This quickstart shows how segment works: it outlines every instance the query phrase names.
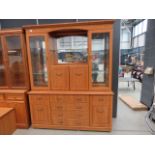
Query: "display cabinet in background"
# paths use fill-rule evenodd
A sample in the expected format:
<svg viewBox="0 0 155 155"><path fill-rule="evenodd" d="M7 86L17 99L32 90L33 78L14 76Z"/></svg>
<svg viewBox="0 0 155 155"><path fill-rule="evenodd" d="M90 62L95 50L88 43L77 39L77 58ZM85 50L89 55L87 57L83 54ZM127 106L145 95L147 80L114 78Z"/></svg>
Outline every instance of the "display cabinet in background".
<svg viewBox="0 0 155 155"><path fill-rule="evenodd" d="M0 107L11 107L15 109L16 115L16 119L17 127L21 128L25 128L29 127L30 122L29 113L29 109L27 96L27 92L29 89L29 77L26 50L25 40L23 31L20 29L11 29L9 30L1 30L0 33Z"/></svg>
<svg viewBox="0 0 155 155"><path fill-rule="evenodd" d="M26 34L29 68L30 74L31 90L29 93L30 108L31 112L32 126L35 128L71 129L82 130L110 131L112 128L112 100L113 96L112 87L112 41L113 25L114 21L110 20L99 21L83 22L59 24L26 26L24 27Z"/></svg>

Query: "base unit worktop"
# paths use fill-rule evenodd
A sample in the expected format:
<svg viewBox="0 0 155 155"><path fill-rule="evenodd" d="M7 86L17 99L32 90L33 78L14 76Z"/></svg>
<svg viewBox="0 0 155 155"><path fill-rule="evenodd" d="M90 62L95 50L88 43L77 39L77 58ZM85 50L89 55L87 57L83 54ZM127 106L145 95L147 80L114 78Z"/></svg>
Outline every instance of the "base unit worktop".
<svg viewBox="0 0 155 155"><path fill-rule="evenodd" d="M86 130L107 131L111 131L112 127L112 102L113 94L111 93L100 93L94 92L96 93L90 92L81 93L71 92L73 93L67 92L66 91L64 95L62 92L57 93L55 92L46 92L42 93L35 91L36 92L31 91L29 94L30 109L31 113L32 126L35 128L44 128L63 129Z"/></svg>

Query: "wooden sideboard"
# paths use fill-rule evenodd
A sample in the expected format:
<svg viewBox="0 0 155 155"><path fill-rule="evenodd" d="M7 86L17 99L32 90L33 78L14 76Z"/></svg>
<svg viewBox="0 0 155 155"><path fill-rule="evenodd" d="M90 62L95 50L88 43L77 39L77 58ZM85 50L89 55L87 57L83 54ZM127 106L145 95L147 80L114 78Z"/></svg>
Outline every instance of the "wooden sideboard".
<svg viewBox="0 0 155 155"><path fill-rule="evenodd" d="M29 93L29 97L32 125L35 128L71 129L78 130L112 131L112 102L113 98L112 85L112 51L113 29L113 20L102 20L100 21L83 22L59 24L39 25L33 25L22 27L25 31L28 56L28 61L30 77L31 89Z"/></svg>
<svg viewBox="0 0 155 155"><path fill-rule="evenodd" d="M30 88L29 81L29 73L28 68L27 57L25 41L25 35L22 29L7 29L5 30L0 30L0 107L6 107L13 108L15 109L16 117L16 124L18 128L28 128L30 124L30 117L27 92Z"/></svg>

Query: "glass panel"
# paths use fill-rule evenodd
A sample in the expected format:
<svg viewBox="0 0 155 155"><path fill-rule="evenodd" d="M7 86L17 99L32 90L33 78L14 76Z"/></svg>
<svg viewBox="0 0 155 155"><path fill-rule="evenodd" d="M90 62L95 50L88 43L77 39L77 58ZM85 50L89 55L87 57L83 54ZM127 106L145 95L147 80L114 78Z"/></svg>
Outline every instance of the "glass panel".
<svg viewBox="0 0 155 155"><path fill-rule="evenodd" d="M92 36L92 82L94 86L102 84L107 84L108 74L108 62L109 46L109 34L107 33L94 33Z"/></svg>
<svg viewBox="0 0 155 155"><path fill-rule="evenodd" d="M11 86L16 87L21 87L25 86L25 77L23 61L22 54L21 44L20 40L20 36L7 36L6 39L8 54L9 65L10 73L9 77L11 82Z"/></svg>
<svg viewBox="0 0 155 155"><path fill-rule="evenodd" d="M52 45L53 45L51 50L55 53L56 54L54 54L57 60L56 60L58 64L71 63L87 63L87 50L88 46L87 41L87 37L85 36L62 36L64 37L57 38L53 38L52 41Z"/></svg>
<svg viewBox="0 0 155 155"><path fill-rule="evenodd" d="M46 54L45 41L44 37L40 36L32 36L34 37L30 37L30 46L32 66L33 77L34 85L37 86L47 86L48 84L48 76L47 71L46 58Z"/></svg>
<svg viewBox="0 0 155 155"><path fill-rule="evenodd" d="M2 47L1 40L0 41L0 86L6 86L6 84L5 71L4 60ZM1 38L0 37L0 39L1 39Z"/></svg>

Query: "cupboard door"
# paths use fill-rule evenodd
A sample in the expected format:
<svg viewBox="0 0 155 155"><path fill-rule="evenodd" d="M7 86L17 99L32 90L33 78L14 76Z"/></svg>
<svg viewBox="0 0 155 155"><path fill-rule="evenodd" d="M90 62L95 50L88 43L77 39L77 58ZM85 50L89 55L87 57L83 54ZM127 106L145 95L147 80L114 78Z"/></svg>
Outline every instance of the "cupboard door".
<svg viewBox="0 0 155 155"><path fill-rule="evenodd" d="M35 124L49 124L49 107L50 109L49 104L49 96L45 95L31 95L30 98L30 105L31 115L32 123Z"/></svg>
<svg viewBox="0 0 155 155"><path fill-rule="evenodd" d="M16 35L12 36L7 36L5 37L7 53L8 62L9 70L9 74L10 72L9 76L10 86L13 87L25 87L26 83L25 76L25 69L23 61L24 61L23 58L23 53L21 43L21 36L19 35L14 36Z"/></svg>
<svg viewBox="0 0 155 155"><path fill-rule="evenodd" d="M68 66L52 66L51 69L51 81L52 89L55 90L69 90L69 70Z"/></svg>
<svg viewBox="0 0 155 155"><path fill-rule="evenodd" d="M109 126L111 125L112 117L112 97L110 96L91 96L91 126L98 127L104 127Z"/></svg>
<svg viewBox="0 0 155 155"><path fill-rule="evenodd" d="M4 61L4 52L2 48L2 44L1 39L0 37L0 87L6 87L7 86L6 77L6 67Z"/></svg>
<svg viewBox="0 0 155 155"><path fill-rule="evenodd" d="M20 125L21 124L25 124L27 122L26 109L24 102L10 102L9 101L8 106L15 109L16 119L17 126L19 124Z"/></svg>
<svg viewBox="0 0 155 155"><path fill-rule="evenodd" d="M88 66L86 65L80 65L78 66L70 66L70 89L73 90L88 90Z"/></svg>
<svg viewBox="0 0 155 155"><path fill-rule="evenodd" d="M32 80L33 86L38 87L48 87L48 78L47 63L46 52L45 37L43 36L30 36L30 40L29 38L30 44L29 42L30 50L31 61L32 71Z"/></svg>
<svg viewBox="0 0 155 155"><path fill-rule="evenodd" d="M89 61L90 71L90 88L94 90L100 90L107 89L107 87L110 87L111 66L111 58L112 60L111 49L111 32L93 32L91 33L90 34L90 45L91 45L90 49L91 61Z"/></svg>

